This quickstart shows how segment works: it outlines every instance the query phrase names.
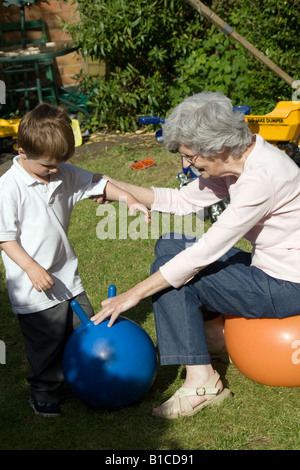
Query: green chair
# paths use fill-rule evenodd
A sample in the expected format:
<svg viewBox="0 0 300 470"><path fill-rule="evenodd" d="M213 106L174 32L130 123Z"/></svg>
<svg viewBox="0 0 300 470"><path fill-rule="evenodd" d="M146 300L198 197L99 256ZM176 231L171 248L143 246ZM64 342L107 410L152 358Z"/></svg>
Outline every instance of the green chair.
<svg viewBox="0 0 300 470"><path fill-rule="evenodd" d="M36 61L25 61L18 64L7 66L3 69L5 80L7 84L7 91L9 98L11 107L15 108L19 105L20 98L24 98L26 111L29 111L31 107L30 102L32 100L40 102L48 100L56 104L58 103L57 95L58 96L55 74L54 58ZM18 21L11 23L0 23L0 42L3 47L14 46L18 46L22 47L22 38L21 25ZM46 26L42 18L37 20L25 21L25 31L26 45L39 44L47 42L47 37Z"/></svg>
<svg viewBox="0 0 300 470"><path fill-rule="evenodd" d="M22 45L22 41L21 22L11 22L9 23L0 23L0 40L1 46L5 47ZM25 21L25 31L26 45L30 44L47 43L47 38L46 26L43 19L38 19L36 20ZM37 33L39 36L35 37ZM31 34L34 33L34 36Z"/></svg>

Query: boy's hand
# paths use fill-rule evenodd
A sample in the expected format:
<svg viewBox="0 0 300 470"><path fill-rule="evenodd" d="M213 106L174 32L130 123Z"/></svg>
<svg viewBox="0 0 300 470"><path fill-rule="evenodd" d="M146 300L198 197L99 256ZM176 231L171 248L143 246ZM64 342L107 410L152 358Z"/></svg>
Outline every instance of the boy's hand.
<svg viewBox="0 0 300 470"><path fill-rule="evenodd" d="M19 244L15 239L10 241L0 242L1 247L8 257L18 265L28 276L34 287L38 292L50 290L54 286L54 282L51 277L49 273L41 266L30 257L27 253Z"/></svg>
<svg viewBox="0 0 300 470"><path fill-rule="evenodd" d="M143 204L139 203L134 203L129 206L129 214L134 216L137 210L145 214L145 221L149 224L151 220L151 216L149 210Z"/></svg>
<svg viewBox="0 0 300 470"><path fill-rule="evenodd" d="M26 271L27 274L35 289L39 292L50 290L54 285L54 283L50 275L43 267L38 264L34 262Z"/></svg>

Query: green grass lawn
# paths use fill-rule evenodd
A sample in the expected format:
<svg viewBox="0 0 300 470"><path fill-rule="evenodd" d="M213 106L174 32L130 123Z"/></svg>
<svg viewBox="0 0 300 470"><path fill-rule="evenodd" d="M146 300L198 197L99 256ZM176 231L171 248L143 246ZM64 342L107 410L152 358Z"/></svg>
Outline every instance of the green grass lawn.
<svg viewBox="0 0 300 470"><path fill-rule="evenodd" d="M26 381L27 363L21 335L16 317L12 314L6 291L3 266L1 262L0 273L1 319L0 338L6 344L6 364L0 365L1 380L0 387L0 450L104 450L108 451L127 450L166 450L170 451L207 450L298 450L300 446L299 439L300 418L299 409L299 389L270 387L255 383L246 378L232 365L214 364L225 384L234 393L234 399L225 401L220 407L209 407L191 418L169 421L152 417L151 409L170 397L182 383L183 368L175 366L159 368L156 380L150 392L136 405L113 412L91 409L69 394L63 407L63 415L56 419L47 419L34 415L27 403L29 388ZM79 259L80 273L87 293L96 311L100 310L101 302L107 295L107 289L110 284L115 284L119 293L126 290L147 276L154 257L153 252L155 240L148 238L133 240L129 238L123 240L113 239L102 240L97 237L96 231L100 218L97 214L97 204L88 200L78 203L73 213L69 235ZM87 145L86 153L73 158L73 163L95 172L101 172L140 185L177 187L176 175L180 169L179 157L168 153L153 140L153 145L121 145L101 154L92 153ZM146 299L125 315L141 324L156 343L151 300ZM145 170L133 172L129 164L147 157L152 157L156 165ZM242 239L240 246L248 250L248 245Z"/></svg>

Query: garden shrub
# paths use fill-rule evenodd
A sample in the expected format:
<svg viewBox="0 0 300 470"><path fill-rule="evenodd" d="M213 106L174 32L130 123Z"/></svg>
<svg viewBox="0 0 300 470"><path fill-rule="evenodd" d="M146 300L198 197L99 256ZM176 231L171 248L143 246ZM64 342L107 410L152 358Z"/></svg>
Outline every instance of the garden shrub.
<svg viewBox="0 0 300 470"><path fill-rule="evenodd" d="M80 85L88 96L92 111L89 125L95 130L104 127L124 131L135 130L138 125L137 116L141 114L155 114L163 117L186 96L205 90L220 91L231 97L234 105L249 104L255 113L269 112L279 100L290 100L294 90L240 45L220 31L183 0L74 0L74 6L79 12L78 23L64 23L64 29L68 31L84 56L106 61L109 72L105 77L92 77L82 72L77 78ZM298 1L257 0L205 2L219 16L296 80L298 71L299 38L296 32L299 22Z"/></svg>

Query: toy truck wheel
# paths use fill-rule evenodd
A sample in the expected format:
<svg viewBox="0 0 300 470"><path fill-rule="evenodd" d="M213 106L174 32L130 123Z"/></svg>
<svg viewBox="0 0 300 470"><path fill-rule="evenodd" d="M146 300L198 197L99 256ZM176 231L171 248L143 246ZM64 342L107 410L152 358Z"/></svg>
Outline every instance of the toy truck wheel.
<svg viewBox="0 0 300 470"><path fill-rule="evenodd" d="M225 200L219 202L209 207L208 212L209 217L212 223L216 222L218 218L221 214L226 208L229 203L229 199L225 199Z"/></svg>

